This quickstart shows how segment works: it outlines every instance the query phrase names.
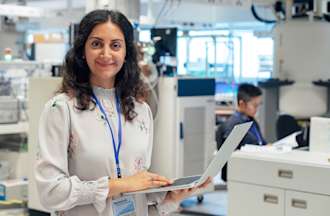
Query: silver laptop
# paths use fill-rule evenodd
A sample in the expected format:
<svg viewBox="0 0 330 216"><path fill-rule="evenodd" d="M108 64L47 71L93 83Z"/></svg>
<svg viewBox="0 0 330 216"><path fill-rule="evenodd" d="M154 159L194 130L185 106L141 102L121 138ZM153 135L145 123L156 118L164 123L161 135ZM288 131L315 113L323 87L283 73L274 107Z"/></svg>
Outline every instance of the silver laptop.
<svg viewBox="0 0 330 216"><path fill-rule="evenodd" d="M203 175L192 176L175 179L172 185L166 186L144 190L137 191L133 192L125 193L127 195L131 194L146 193L162 192L167 191L171 191L189 188L195 187L200 185L206 181L208 177L214 177L218 174L229 159L232 153L236 148L244 137L251 126L253 122L249 122L241 124L235 126L221 147L217 152L215 156L203 174Z"/></svg>

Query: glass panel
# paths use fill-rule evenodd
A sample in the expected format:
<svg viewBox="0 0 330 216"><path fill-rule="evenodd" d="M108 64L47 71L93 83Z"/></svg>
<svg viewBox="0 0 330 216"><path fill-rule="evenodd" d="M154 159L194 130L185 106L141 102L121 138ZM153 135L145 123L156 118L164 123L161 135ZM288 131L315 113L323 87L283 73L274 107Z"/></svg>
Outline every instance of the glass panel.
<svg viewBox="0 0 330 216"><path fill-rule="evenodd" d="M203 77L213 77L222 82L232 83L249 82L256 82L261 79L265 79L270 78L273 70L273 39L270 37L257 37L252 29L246 30L217 30L195 31L178 31L177 48L177 71L178 75L183 75ZM141 31L140 36L142 40L148 40L148 34ZM269 31L265 30L266 34Z"/></svg>
<svg viewBox="0 0 330 216"><path fill-rule="evenodd" d="M189 52L187 53L187 57L185 65L186 65L186 68L190 75L195 76L203 77L205 76L209 76L209 65L210 63L214 63L215 57L214 51L215 47L214 45L215 43L212 37L194 37L189 39L188 40L188 47Z"/></svg>
<svg viewBox="0 0 330 216"><path fill-rule="evenodd" d="M236 79L240 82L256 82L261 79L270 78L273 70L273 39L270 37L266 37L260 38L255 36L252 31L241 31L235 33L242 38L242 70L240 75L235 74Z"/></svg>

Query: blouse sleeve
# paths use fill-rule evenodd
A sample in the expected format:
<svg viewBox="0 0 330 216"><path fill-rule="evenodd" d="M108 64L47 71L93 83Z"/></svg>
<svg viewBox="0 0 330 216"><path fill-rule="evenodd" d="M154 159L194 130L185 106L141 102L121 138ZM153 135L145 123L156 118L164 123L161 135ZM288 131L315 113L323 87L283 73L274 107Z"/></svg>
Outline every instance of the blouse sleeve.
<svg viewBox="0 0 330 216"><path fill-rule="evenodd" d="M108 192L108 178L107 176L91 181L82 181L76 176L70 176L68 169L68 150L70 131L70 123L69 108L67 102L63 100L54 100L47 103L41 116L39 124L39 131L38 135L39 143L39 152L36 163L35 172L35 177L41 203L43 206L51 211L64 211L80 205L93 204L97 211L101 212L105 209Z"/></svg>
<svg viewBox="0 0 330 216"><path fill-rule="evenodd" d="M158 193L150 193L146 194L148 203L155 204L157 208L158 212L161 216L163 215L167 215L177 210L179 206L179 203L173 202L167 202L165 203L163 202L166 196L167 192L160 192ZM148 154L148 160L146 164L146 167L150 168L151 162L152 153L153 141L153 118L152 113L148 105L146 104L145 104L147 108L148 112L149 126L149 142L147 154Z"/></svg>

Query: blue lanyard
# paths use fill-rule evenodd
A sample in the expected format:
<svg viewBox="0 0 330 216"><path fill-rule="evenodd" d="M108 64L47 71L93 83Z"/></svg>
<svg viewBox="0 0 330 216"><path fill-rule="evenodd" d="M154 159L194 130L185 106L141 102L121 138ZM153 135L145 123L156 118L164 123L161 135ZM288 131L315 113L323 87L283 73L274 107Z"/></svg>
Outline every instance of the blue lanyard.
<svg viewBox="0 0 330 216"><path fill-rule="evenodd" d="M254 122L251 128L251 129L253 133L256 137L258 141L258 144L261 145L263 144L263 141L259 132L256 126L256 123Z"/></svg>
<svg viewBox="0 0 330 216"><path fill-rule="evenodd" d="M109 121L106 113L102 105L94 93L93 94L92 96L95 101L96 105L97 105L104 116L111 134L113 147L114 151L116 166L117 170L117 174L118 178L121 178L122 177L121 172L119 161L119 154L122 141L122 129L120 111L120 103L118 97L116 93L116 108L118 119L118 144L116 148L116 143L114 137L114 133Z"/></svg>

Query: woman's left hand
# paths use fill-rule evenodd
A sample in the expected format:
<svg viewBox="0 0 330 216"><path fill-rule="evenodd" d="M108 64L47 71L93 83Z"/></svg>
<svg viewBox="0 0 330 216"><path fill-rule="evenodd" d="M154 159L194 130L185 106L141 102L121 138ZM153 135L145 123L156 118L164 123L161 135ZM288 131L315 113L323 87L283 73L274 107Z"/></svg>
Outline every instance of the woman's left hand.
<svg viewBox="0 0 330 216"><path fill-rule="evenodd" d="M187 189L177 190L173 191L169 191L166 195L164 202L179 202L186 198L190 196L199 189L204 188L206 188L212 181L210 177L204 182L204 183L196 187L191 188Z"/></svg>

